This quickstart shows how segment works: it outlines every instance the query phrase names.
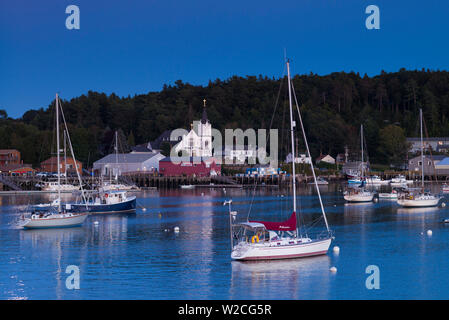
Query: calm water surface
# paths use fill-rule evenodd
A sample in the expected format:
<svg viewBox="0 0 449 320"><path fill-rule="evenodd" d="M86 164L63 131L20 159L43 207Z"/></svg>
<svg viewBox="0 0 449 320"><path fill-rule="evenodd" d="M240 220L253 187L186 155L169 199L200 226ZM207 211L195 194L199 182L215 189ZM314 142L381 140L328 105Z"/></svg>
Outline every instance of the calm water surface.
<svg viewBox="0 0 449 320"><path fill-rule="evenodd" d="M326 256L280 261L244 263L231 261L228 207L223 205L224 200L233 198L233 209L239 212L238 219L245 220L251 207L250 217L256 219L286 219L290 214L291 199L287 190L267 189L228 189L162 190L137 193L138 205L146 207L146 212L139 208L134 215L90 215L82 227L62 229L24 230L17 228L16 224L27 204L46 202L54 196L44 194L27 196L0 195L0 299L449 299L449 226L440 222L449 216L448 208L422 209L400 209L393 201L381 201L375 204L345 204L340 191L340 184L321 187L329 221L336 238L331 247L338 244L341 253L337 256L330 250ZM320 218L320 209L316 194L310 186L298 191L303 222L310 223ZM364 272L368 265L377 265L380 270L380 290L368 290L364 284L369 275ZM65 283L68 276L65 271L70 264L80 268L80 290L67 290ZM328 272L331 266L337 267L338 273ZM172 231L175 225L181 229L178 235ZM434 232L431 238L425 234L428 228ZM322 221L317 221L317 228L323 227Z"/></svg>

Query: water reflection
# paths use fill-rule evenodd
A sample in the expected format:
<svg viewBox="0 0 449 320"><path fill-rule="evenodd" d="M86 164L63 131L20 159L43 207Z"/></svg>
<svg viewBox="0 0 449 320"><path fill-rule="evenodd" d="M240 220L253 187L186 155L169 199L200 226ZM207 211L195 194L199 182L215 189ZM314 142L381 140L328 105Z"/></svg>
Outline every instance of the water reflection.
<svg viewBox="0 0 449 320"><path fill-rule="evenodd" d="M253 299L257 297L259 299L325 299L329 297L330 281L330 258L326 255L321 256L287 260L262 261L248 262L232 261L232 270L230 294L230 299Z"/></svg>

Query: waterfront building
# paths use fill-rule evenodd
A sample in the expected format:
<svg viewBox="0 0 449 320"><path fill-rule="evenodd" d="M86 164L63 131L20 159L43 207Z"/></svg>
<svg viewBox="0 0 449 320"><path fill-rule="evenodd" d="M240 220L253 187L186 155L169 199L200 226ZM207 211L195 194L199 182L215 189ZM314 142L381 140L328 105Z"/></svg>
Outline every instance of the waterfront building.
<svg viewBox="0 0 449 320"><path fill-rule="evenodd" d="M75 172L75 171L77 167L80 174L82 171L82 164L80 161L76 160L76 161L71 157L61 157L60 160L60 171L62 172L71 171ZM40 164L41 171L48 172L57 172L58 168L57 169L58 166L57 157L54 156L44 161Z"/></svg>
<svg viewBox="0 0 449 320"><path fill-rule="evenodd" d="M0 149L0 166L4 166L11 165L21 164L21 155L19 151L15 149Z"/></svg>
<svg viewBox="0 0 449 320"><path fill-rule="evenodd" d="M306 154L299 154L299 157L295 157L295 163L306 164L304 163L311 164L311 158L306 156ZM285 163L291 163L293 159L293 158L291 153L289 153L286 158L285 161Z"/></svg>
<svg viewBox="0 0 449 320"><path fill-rule="evenodd" d="M147 173L158 172L159 168L159 161L165 157L159 152L132 152L125 154L110 154L94 162L93 169L96 175L107 176L119 176L128 173L149 172Z"/></svg>
<svg viewBox="0 0 449 320"><path fill-rule="evenodd" d="M159 161L159 173L164 176L188 176L205 177L217 175L221 175L221 166L218 162L214 157L179 157L173 158L167 157Z"/></svg>
<svg viewBox="0 0 449 320"><path fill-rule="evenodd" d="M335 164L335 160L332 156L328 155L320 155L316 160L316 162L317 164L321 162L324 162L330 164Z"/></svg>
<svg viewBox="0 0 449 320"><path fill-rule="evenodd" d="M204 103L202 117L200 121L194 121L191 125L191 130L187 134L182 136L180 142L175 145L174 149L177 154L182 153L183 156L187 155L190 157L212 157L212 129L210 121L208 120L206 108L206 101L204 98L203 103Z"/></svg>
<svg viewBox="0 0 449 320"><path fill-rule="evenodd" d="M432 137L428 138L423 138L424 150L430 150L438 152L447 152L449 148L448 149L449 143L449 137ZM421 152L421 138L409 137L406 139L410 146L409 152L414 153Z"/></svg>

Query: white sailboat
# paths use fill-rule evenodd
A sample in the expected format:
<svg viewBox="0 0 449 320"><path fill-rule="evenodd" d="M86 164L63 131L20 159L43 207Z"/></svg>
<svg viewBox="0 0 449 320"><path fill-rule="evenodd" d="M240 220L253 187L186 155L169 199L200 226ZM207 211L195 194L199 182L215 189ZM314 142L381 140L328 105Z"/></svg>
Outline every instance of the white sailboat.
<svg viewBox="0 0 449 320"><path fill-rule="evenodd" d="M231 244L232 249L231 258L235 260L260 260L283 259L312 256L326 254L331 243L332 239L321 198L320 192L312 163L311 165L316 188L320 202L323 217L327 231L322 237L318 236L313 239L307 235L302 235L301 231L298 225L296 214L296 183L295 174L292 175L293 205L293 212L288 220L281 222L250 221L234 224L233 221L236 217L236 212L231 210L232 199L223 203L229 205ZM310 153L296 97L293 86L291 82L289 61L287 60L288 81L291 134L292 154L294 154L294 133L295 121L293 121L292 100L292 88L295 98L296 106L303 133L304 141L309 157ZM295 173L295 162L292 160L292 172Z"/></svg>
<svg viewBox="0 0 449 320"><path fill-rule="evenodd" d="M115 179L113 181L112 176L111 176L109 181L103 181L101 187L99 188L106 192L113 191L122 191L135 190L139 190L139 188L135 185L131 185L120 183L119 184L118 177L119 173L118 156L118 133L116 130L115 135L115 145L114 147L116 163L115 169L116 169L115 175ZM109 174L112 175L112 169Z"/></svg>
<svg viewBox="0 0 449 320"><path fill-rule="evenodd" d="M391 183L390 183L392 187L399 186L397 187L402 187L407 185L408 184L413 184L413 180L407 180L405 176L403 175L399 175L391 179Z"/></svg>
<svg viewBox="0 0 449 320"><path fill-rule="evenodd" d="M360 177L361 185L345 190L343 194L345 200L349 202L369 202L373 201L374 197L374 193L370 191L365 189L364 167L363 162L364 164L364 150L363 125L361 125L361 155L362 159L361 174L361 179Z"/></svg>
<svg viewBox="0 0 449 320"><path fill-rule="evenodd" d="M424 155L423 132L423 126L422 109L420 109L420 121L421 143L421 181L422 185L420 189L408 189L404 192L399 195L397 202L400 206L405 207L433 207L438 205L441 198L438 196L425 191L424 184Z"/></svg>
<svg viewBox="0 0 449 320"><path fill-rule="evenodd" d="M61 201L61 189L57 187L58 199L48 206L48 210L38 210L37 208L33 208L30 213L30 217L25 219L21 227L28 229L45 228L72 227L81 225L87 217L87 213L77 213L71 211L71 206L69 205L62 206ZM57 93L56 95L56 124L57 146L57 170L58 178L57 182L59 187L61 185L60 158L59 124L59 98ZM77 169L77 171L80 184L82 191L81 180ZM72 150L72 156L73 154L73 148Z"/></svg>

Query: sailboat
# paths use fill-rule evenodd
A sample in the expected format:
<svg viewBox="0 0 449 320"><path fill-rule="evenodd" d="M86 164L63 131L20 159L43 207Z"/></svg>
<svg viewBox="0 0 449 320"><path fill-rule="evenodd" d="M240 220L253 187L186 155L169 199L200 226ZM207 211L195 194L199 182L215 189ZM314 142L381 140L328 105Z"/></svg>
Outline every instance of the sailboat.
<svg viewBox="0 0 449 320"><path fill-rule="evenodd" d="M110 170L110 176L111 174L109 181L102 181L101 189L107 192L111 191L128 190L138 190L139 188L135 185L131 185L120 183L119 184L118 177L119 172L118 157L118 133L119 132L115 131L115 145L114 147L116 164L115 168L116 170L115 175L115 179L113 182L112 175L112 170Z"/></svg>
<svg viewBox="0 0 449 320"><path fill-rule="evenodd" d="M48 210L40 210L32 207L29 218L22 217L24 221L22 227L27 229L46 228L72 227L81 225L87 217L87 213L78 212L73 210L69 204L63 206L61 202L61 189L57 187L58 199L48 206ZM59 187L61 185L60 158L59 123L59 98L57 93L56 95L56 125L57 147L57 172L58 178L57 183ZM81 189L82 191L81 180L77 169L77 171ZM72 150L72 156L73 154L73 148ZM52 205L56 205L56 207Z"/></svg>
<svg viewBox="0 0 449 320"><path fill-rule="evenodd" d="M420 109L420 122L421 144L421 184L422 184L421 188L415 189L406 189L398 198L397 202L400 206L405 207L433 207L438 205L441 198L425 190L424 185L424 155L423 132L423 124L422 109Z"/></svg>
<svg viewBox="0 0 449 320"><path fill-rule="evenodd" d="M225 201L224 205L228 204L229 208L231 243L232 250L231 254L231 258L235 260L260 260L283 259L312 256L326 254L333 238L327 222L315 173L311 164L316 189L320 201L321 209L327 231L322 237L318 236L313 239L306 235L302 235L297 220L295 162L292 160L292 170L293 212L288 220L280 222L256 221L248 221L234 224L237 213L231 209L232 200ZM289 103L290 113L292 154L295 154L294 150L294 133L295 121L293 121L292 100L292 88L294 93L293 85L291 82L289 61L287 60ZM296 106L309 158L310 153L305 134L304 128L295 94Z"/></svg>
<svg viewBox="0 0 449 320"><path fill-rule="evenodd" d="M63 175L65 179L64 183L58 183L54 181L50 181L42 182L41 185L41 189L42 191L51 192L56 192L59 190L62 192L72 192L76 191L80 189L80 187L72 184L68 183L67 178L67 152L66 144L67 132L65 129L63 134L64 140L64 173Z"/></svg>
<svg viewBox="0 0 449 320"><path fill-rule="evenodd" d="M344 193L344 199L349 202L369 202L373 201L374 193L370 191L365 189L366 179L364 176L364 152L363 125L361 125L361 154L362 158L361 167L361 172L360 185L356 187L352 188L348 188Z"/></svg>

